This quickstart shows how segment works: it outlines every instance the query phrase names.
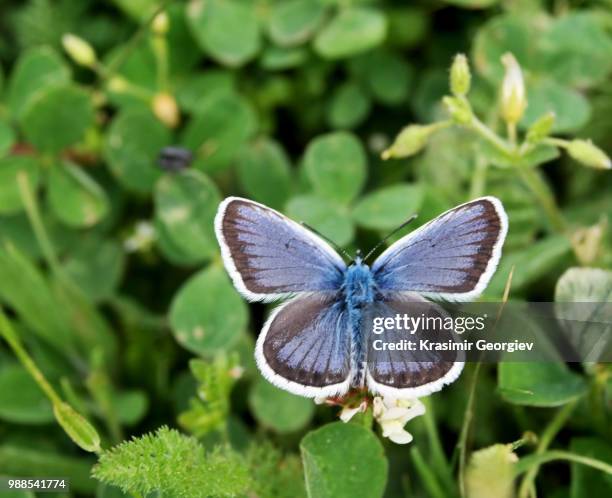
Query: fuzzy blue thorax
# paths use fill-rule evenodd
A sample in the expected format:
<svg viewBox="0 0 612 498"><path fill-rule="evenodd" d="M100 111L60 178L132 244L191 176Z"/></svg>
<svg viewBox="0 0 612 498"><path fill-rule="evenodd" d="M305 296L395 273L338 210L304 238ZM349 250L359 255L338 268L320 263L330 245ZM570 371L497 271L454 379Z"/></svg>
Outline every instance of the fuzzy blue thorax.
<svg viewBox="0 0 612 498"><path fill-rule="evenodd" d="M357 257L354 263L347 268L344 274L344 278L342 289L346 307L348 311L352 334L351 349L351 361L354 374L352 381L352 387L359 388L363 386L364 382L365 352L364 341L362 335L362 327L363 309L374 301L374 296L375 286L371 270L368 265L363 262L361 258Z"/></svg>
<svg viewBox="0 0 612 498"><path fill-rule="evenodd" d="M374 296L374 283L371 270L368 265L364 263L360 258L356 258L354 263L347 268L344 275L343 289L344 293L345 301L349 310L360 308L365 305L373 302Z"/></svg>

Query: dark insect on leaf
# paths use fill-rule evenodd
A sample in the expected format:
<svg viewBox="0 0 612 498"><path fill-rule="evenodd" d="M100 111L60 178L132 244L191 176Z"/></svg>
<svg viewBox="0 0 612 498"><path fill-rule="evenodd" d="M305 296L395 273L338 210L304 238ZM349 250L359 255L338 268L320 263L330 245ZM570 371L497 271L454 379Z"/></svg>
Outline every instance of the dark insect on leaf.
<svg viewBox="0 0 612 498"><path fill-rule="evenodd" d="M180 171L190 166L190 165L193 160L193 155L191 151L185 148L176 146L168 146L161 149L157 159L158 164L164 171L175 172Z"/></svg>

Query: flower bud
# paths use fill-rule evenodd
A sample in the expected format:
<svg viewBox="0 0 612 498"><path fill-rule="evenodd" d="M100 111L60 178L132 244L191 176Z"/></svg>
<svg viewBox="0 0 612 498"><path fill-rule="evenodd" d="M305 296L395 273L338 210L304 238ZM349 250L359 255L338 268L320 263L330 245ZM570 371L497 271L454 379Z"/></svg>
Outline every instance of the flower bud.
<svg viewBox="0 0 612 498"><path fill-rule="evenodd" d="M515 124L519 122L522 117L527 106L526 94L522 70L514 56L510 53L506 53L501 58L506 70L503 82L501 94L501 110L502 116L508 124Z"/></svg>
<svg viewBox="0 0 612 498"><path fill-rule="evenodd" d="M124 78L120 76L113 76L109 81L107 85L108 90L115 93L124 93L129 86L129 82Z"/></svg>
<svg viewBox="0 0 612 498"><path fill-rule="evenodd" d="M454 121L459 124L469 124L472 120L473 116L471 107L467 100L454 97L447 96L443 98L443 103Z"/></svg>
<svg viewBox="0 0 612 498"><path fill-rule="evenodd" d="M162 123L171 128L176 127L179 123L180 115L177 103L174 97L168 93L162 92L155 95L152 102L152 109L155 115Z"/></svg>
<svg viewBox="0 0 612 498"><path fill-rule="evenodd" d="M66 433L73 441L77 445L84 450L90 452L97 452L101 451L100 442L100 437L96 430L84 417L74 410L71 406L64 402L59 401L54 403L53 409L56 420Z"/></svg>
<svg viewBox="0 0 612 498"><path fill-rule="evenodd" d="M495 444L495 445L476 451L472 453L465 477L467 495L471 498L512 498L514 494L514 468L518 458L512 451L511 445Z"/></svg>
<svg viewBox="0 0 612 498"><path fill-rule="evenodd" d="M394 158L402 158L414 155L423 149L426 145L430 135L439 127L435 124L431 125L410 125L402 129L391 146L382 152L381 156L383 160Z"/></svg>
<svg viewBox="0 0 612 498"><path fill-rule="evenodd" d="M463 54L457 54L451 67L450 76L450 89L454 96L461 97L467 95L470 89L471 81L471 74L466 56Z"/></svg>
<svg viewBox="0 0 612 498"><path fill-rule="evenodd" d="M536 144L540 142L545 138L548 137L552 129L555 119L555 114L552 112L548 112L542 116L530 126L527 132L526 139L529 144Z"/></svg>
<svg viewBox="0 0 612 498"><path fill-rule="evenodd" d="M81 38L69 33L62 35L62 45L67 54L78 64L82 66L91 68L95 66L97 59L96 54L92 46L87 42Z"/></svg>
<svg viewBox="0 0 612 498"><path fill-rule="evenodd" d="M566 148L570 156L579 162L587 166L599 169L608 169L612 168L612 162L605 152L593 144L591 140L573 139Z"/></svg>
<svg viewBox="0 0 612 498"><path fill-rule="evenodd" d="M152 32L157 36L163 36L167 34L169 29L169 18L166 12L163 11L156 15L152 22L151 27Z"/></svg>

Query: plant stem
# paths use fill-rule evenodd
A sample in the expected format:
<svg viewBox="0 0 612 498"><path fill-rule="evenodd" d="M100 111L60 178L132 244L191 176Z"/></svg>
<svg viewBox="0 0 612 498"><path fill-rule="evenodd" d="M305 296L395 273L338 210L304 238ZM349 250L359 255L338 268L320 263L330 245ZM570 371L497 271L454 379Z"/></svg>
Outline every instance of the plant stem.
<svg viewBox="0 0 612 498"><path fill-rule="evenodd" d="M521 178L534 194L544 209L554 230L563 234L566 230L566 222L553 197L546 183L535 172L531 167L524 167L517 165L515 169Z"/></svg>
<svg viewBox="0 0 612 498"><path fill-rule="evenodd" d="M486 176L488 168L488 163L481 153L477 155L475 167L471 180L470 191L470 199L480 197L484 194L486 182Z"/></svg>
<svg viewBox="0 0 612 498"><path fill-rule="evenodd" d="M612 475L612 465L597 459L562 450L553 450L537 455L532 455L522 458L522 464L517 467L516 474L519 475L525 471L533 469L532 465L538 467L551 461L562 460L573 462L588 466L601 471L609 475Z"/></svg>
<svg viewBox="0 0 612 498"><path fill-rule="evenodd" d="M479 360L475 365L473 375L471 379L470 388L461 431L457 447L459 451L459 465L458 478L460 491L460 495L464 497L466 496L465 481L465 472L467 449L467 439L469 434L469 430L473 417L474 412L475 394L477 382L482 363Z"/></svg>
<svg viewBox="0 0 612 498"><path fill-rule="evenodd" d="M517 140L517 138L516 123L507 123L507 130L508 138L512 147L512 148L516 148Z"/></svg>
<svg viewBox="0 0 612 498"><path fill-rule="evenodd" d="M539 440L535 455L542 455L546 450L554 438L566 422L575 408L578 401L572 401L559 410L544 430ZM520 498L528 498L530 490L534 482L540 467L539 465L534 465L527 473L523 479L520 486L518 496Z"/></svg>
<svg viewBox="0 0 612 498"><path fill-rule="evenodd" d="M424 460L419 450L416 446L411 449L410 454L415 467L421 478L428 495L433 498L446 498L447 495L442 488L428 464Z"/></svg>
<svg viewBox="0 0 612 498"><path fill-rule="evenodd" d="M22 345L21 341L4 312L0 307L0 334L6 341L9 345L20 362L33 378L41 389L53 404L58 404L62 402L59 396L36 365L31 357Z"/></svg>
<svg viewBox="0 0 612 498"><path fill-rule="evenodd" d="M473 116L472 120L469 126L476 132L496 147L501 151L507 154L512 154L512 150L509 148L508 144L495 133L475 116Z"/></svg>
<svg viewBox="0 0 612 498"><path fill-rule="evenodd" d="M429 397L422 400L426 407L424 418L425 427L428 437L434 468L438 470L438 474L441 479L443 479L445 486L450 490L454 488L454 485L452 477L448 470L449 466L438 432L432 403Z"/></svg>
<svg viewBox="0 0 612 498"><path fill-rule="evenodd" d="M60 266L52 243L44 227L35 195L30 186L29 179L25 172L19 172L17 175L17 181L22 201L29 219L37 241L43 253L45 259L51 270L57 275L61 274Z"/></svg>

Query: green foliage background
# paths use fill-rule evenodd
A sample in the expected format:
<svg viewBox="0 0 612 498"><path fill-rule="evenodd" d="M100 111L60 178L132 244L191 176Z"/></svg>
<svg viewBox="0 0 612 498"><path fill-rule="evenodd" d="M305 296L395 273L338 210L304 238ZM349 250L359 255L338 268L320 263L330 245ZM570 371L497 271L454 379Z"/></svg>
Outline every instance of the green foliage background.
<svg viewBox="0 0 612 498"><path fill-rule="evenodd" d="M254 366L253 345L266 313L265 305L247 305L230 283L222 266L211 223L219 201L228 194L250 197L304 221L350 251L368 248L412 214L420 213L415 227L454 205L484 194L498 195L508 210L511 225L501 265L483 298L499 301L513 268L510 299L611 301L612 293L610 217L612 178L609 172L584 167L550 142L519 159L505 155L467 126L448 126L433 133L419 155L385 161L379 158L404 125L449 119L441 98L448 93L449 68L456 52L468 54L472 70L471 107L487 127L506 136L497 101L504 71L500 56L511 51L524 69L528 104L519 135L548 111L556 114L552 132L557 139L588 138L608 153L612 148L612 3L608 0L443 0L406 2L386 0L203 0L160 2L153 0L4 0L0 20L0 301L11 323L3 321L4 338L16 336L49 383L53 405L5 343L0 343L0 475L70 477L73 495L105 497L128 496L388 497L505 496L515 475L524 475L520 496L543 496L561 498L612 496L612 375L608 365L482 367L477 374L471 365L456 383L427 400L427 415L408 424L415 441L408 447L393 445L372 432L368 413L345 424L336 421L337 410L280 391L263 380ZM64 33L74 33L94 46L98 60L83 67L68 56L61 43ZM192 165L179 171L164 170L157 159L163 147L184 146L194 154ZM135 436L150 435L103 453L91 477L96 458L72 445L99 452L95 431L77 414L58 412L59 397L95 425L105 450ZM169 16L167 29L155 14L163 10ZM517 442L519 462L505 443Z"/></svg>

